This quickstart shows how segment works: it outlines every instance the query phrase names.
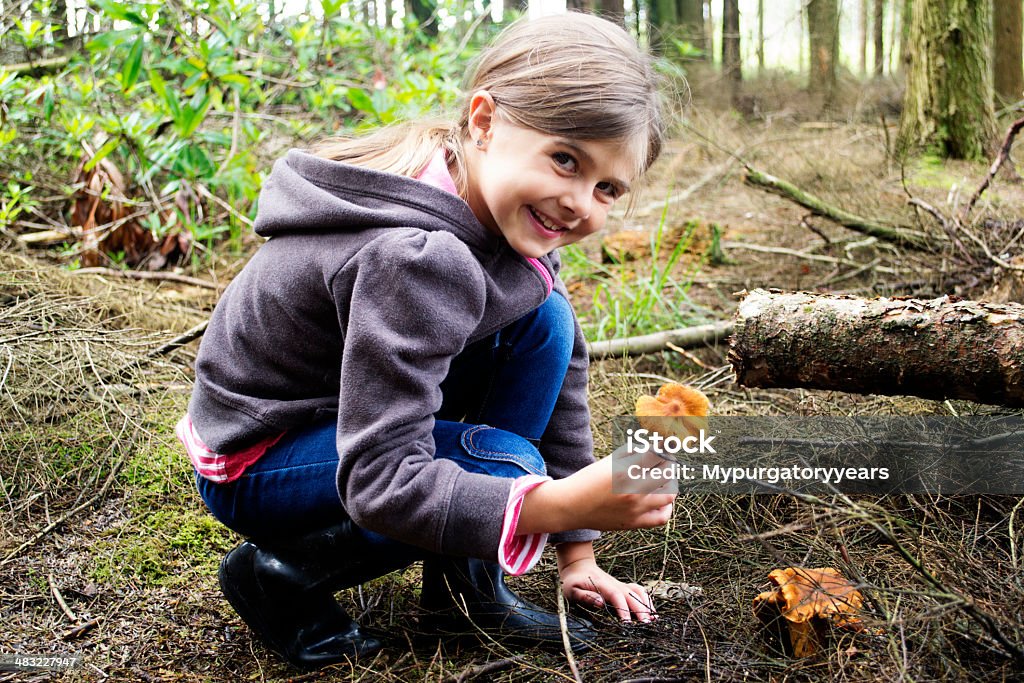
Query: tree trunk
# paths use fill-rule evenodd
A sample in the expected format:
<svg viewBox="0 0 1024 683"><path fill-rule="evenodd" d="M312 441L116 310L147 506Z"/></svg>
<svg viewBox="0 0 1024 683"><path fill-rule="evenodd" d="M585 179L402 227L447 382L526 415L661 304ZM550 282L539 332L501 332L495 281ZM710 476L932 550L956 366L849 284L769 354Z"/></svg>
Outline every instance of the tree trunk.
<svg viewBox="0 0 1024 683"><path fill-rule="evenodd" d="M626 28L624 0L596 0L595 5L596 13Z"/></svg>
<svg viewBox="0 0 1024 683"><path fill-rule="evenodd" d="M663 55L672 55L678 53L672 41L679 29L679 23L676 0L649 0L649 6L648 22L650 33L650 44L655 51Z"/></svg>
<svg viewBox="0 0 1024 683"><path fill-rule="evenodd" d="M739 11L739 0L723 0L722 63L722 70L729 84L730 94L730 101L734 107L739 99L742 76L740 44Z"/></svg>
<svg viewBox="0 0 1024 683"><path fill-rule="evenodd" d="M677 0L677 14L679 21L679 38L691 44L694 49L700 51L700 59L708 59L708 55L705 37L704 12L704 0Z"/></svg>
<svg viewBox="0 0 1024 683"><path fill-rule="evenodd" d="M764 28L764 0L758 0L757 19L758 23L757 44L758 74L763 74L765 67L765 60L764 45L765 41Z"/></svg>
<svg viewBox="0 0 1024 683"><path fill-rule="evenodd" d="M754 290L739 305L729 357L740 385L756 387L813 388L858 393L918 396L933 399L957 398L1012 407L1024 407L1024 305L951 300L948 296L933 300L903 299L858 299L851 297Z"/></svg>
<svg viewBox="0 0 1024 683"><path fill-rule="evenodd" d="M705 5L705 41L706 51L709 61L713 61L713 56L715 53L714 42L715 29L712 0L706 0Z"/></svg>
<svg viewBox="0 0 1024 683"><path fill-rule="evenodd" d="M859 18L860 22L859 29L859 48L858 52L859 60L859 71L862 76L866 75L867 71L867 53L869 22L868 23L869 0L860 0L860 11Z"/></svg>
<svg viewBox="0 0 1024 683"><path fill-rule="evenodd" d="M64 42L69 36L68 28L69 24L67 3L66 0L52 0L50 4L50 23L53 29L52 36L55 42L59 44Z"/></svg>
<svg viewBox="0 0 1024 683"><path fill-rule="evenodd" d="M804 40L807 26L806 7L801 3L801 9L798 13L798 31L799 35L798 46L798 62L797 69L798 73L803 73L807 65L807 61L805 57L805 53L806 41Z"/></svg>
<svg viewBox="0 0 1024 683"><path fill-rule="evenodd" d="M971 0L931 0L913 3L910 33L911 57L907 78L897 148L904 153L915 147L925 147L947 157L969 159L984 159L995 140L996 132L993 105L992 71L989 62L991 55L991 3Z"/></svg>
<svg viewBox="0 0 1024 683"><path fill-rule="evenodd" d="M839 14L838 0L808 0L807 5L810 61L809 84L809 91L822 97L822 109L826 111L832 108L835 93L836 79L836 60L839 36L838 28Z"/></svg>
<svg viewBox="0 0 1024 683"><path fill-rule="evenodd" d="M884 32L885 0L874 0L873 32L874 60L874 75L878 77L882 76L884 71Z"/></svg>
<svg viewBox="0 0 1024 683"><path fill-rule="evenodd" d="M909 71L912 51L912 46L910 40L910 30L913 11L913 0L903 0L898 19L900 28L899 55L898 70L902 73ZM891 38L893 46L891 54L897 54L895 49L896 39L896 31L894 30ZM900 5L893 5L893 28L895 29L897 23L896 8Z"/></svg>
<svg viewBox="0 0 1024 683"><path fill-rule="evenodd" d="M420 29L425 35L435 37L438 35L438 24L436 16L436 0L407 0L408 6L414 16L415 16Z"/></svg>
<svg viewBox="0 0 1024 683"><path fill-rule="evenodd" d="M1022 68L1022 0L993 0L994 14L993 20L994 46L994 87L996 95L1006 104L1014 103L1024 98L1024 68Z"/></svg>

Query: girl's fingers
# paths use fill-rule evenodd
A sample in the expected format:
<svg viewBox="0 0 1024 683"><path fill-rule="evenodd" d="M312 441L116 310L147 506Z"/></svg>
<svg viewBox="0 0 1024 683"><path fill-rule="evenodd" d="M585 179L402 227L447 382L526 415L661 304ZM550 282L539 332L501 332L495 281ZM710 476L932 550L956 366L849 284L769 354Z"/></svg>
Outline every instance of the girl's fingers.
<svg viewBox="0 0 1024 683"><path fill-rule="evenodd" d="M631 601L631 607L641 621L645 623L657 618L650 597L642 587L636 584L631 584L627 587L630 589L628 594Z"/></svg>
<svg viewBox="0 0 1024 683"><path fill-rule="evenodd" d="M573 587L570 598L577 602L595 607L601 607L605 604L602 595L596 590L589 590L578 587Z"/></svg>
<svg viewBox="0 0 1024 683"><path fill-rule="evenodd" d="M588 585L576 584L569 589L569 598L577 602L598 608L607 605L622 622L631 622L634 614L641 623L649 623L657 618L650 596L643 587L635 583L627 584L616 581L611 585L603 581L598 585L591 577Z"/></svg>
<svg viewBox="0 0 1024 683"><path fill-rule="evenodd" d="M648 528L660 526L668 522L672 515L673 504L671 501L656 508L644 512L637 520L639 528Z"/></svg>
<svg viewBox="0 0 1024 683"><path fill-rule="evenodd" d="M623 622L632 622L631 612L632 613L625 596L617 592L608 597L608 601L618 618Z"/></svg>

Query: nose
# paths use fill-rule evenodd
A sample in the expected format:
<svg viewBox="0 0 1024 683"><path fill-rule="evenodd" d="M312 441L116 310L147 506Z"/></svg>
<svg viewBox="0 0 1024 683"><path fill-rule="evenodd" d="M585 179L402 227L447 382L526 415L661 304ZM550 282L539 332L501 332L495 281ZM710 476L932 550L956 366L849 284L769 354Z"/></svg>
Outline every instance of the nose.
<svg viewBox="0 0 1024 683"><path fill-rule="evenodd" d="M585 220L590 217L593 200L593 191L582 183L574 183L564 191L560 199L560 205L578 219Z"/></svg>

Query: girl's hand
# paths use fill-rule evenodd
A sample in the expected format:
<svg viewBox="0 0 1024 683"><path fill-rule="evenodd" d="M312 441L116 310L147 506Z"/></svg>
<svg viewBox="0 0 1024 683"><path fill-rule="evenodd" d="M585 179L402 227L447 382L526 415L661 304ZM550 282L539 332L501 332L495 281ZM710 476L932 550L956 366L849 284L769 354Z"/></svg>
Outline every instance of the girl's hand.
<svg viewBox="0 0 1024 683"><path fill-rule="evenodd" d="M641 585L634 583L625 583L613 577L599 567L594 558L590 557L577 560L559 569L562 583L562 589L567 598L586 605L599 608L608 605L622 622L631 622L634 614L640 622L647 623L657 618L650 597Z"/></svg>
<svg viewBox="0 0 1024 683"><path fill-rule="evenodd" d="M549 533L584 528L606 531L655 527L666 523L671 517L676 484L675 480L656 477L637 479L628 477L629 465L636 465L643 469L665 469L668 463L653 454L629 454L623 447L614 453L563 479L546 482L525 495L516 533Z"/></svg>

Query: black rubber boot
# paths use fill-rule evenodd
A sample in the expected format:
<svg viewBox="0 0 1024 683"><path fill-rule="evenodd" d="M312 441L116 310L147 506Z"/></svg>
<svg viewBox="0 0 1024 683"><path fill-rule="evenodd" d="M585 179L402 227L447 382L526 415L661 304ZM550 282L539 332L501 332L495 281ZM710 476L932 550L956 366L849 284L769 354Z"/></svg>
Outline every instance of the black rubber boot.
<svg viewBox="0 0 1024 683"><path fill-rule="evenodd" d="M426 631L443 635L459 635L484 632L499 642L525 646L548 645L562 647L563 641L558 615L523 599L510 590L504 581L504 573L497 564L475 559L434 556L424 560L421 600L421 624ZM586 650L596 634L589 622L567 615L567 631L573 652Z"/></svg>
<svg viewBox="0 0 1024 683"><path fill-rule="evenodd" d="M298 538L286 546L246 541L228 553L221 564L219 574L221 588L233 608L259 638L291 664L309 669L373 654L383 648L380 641L364 634L333 597L333 593L402 568L418 559L412 549L400 545L379 547L367 542L351 521Z"/></svg>

